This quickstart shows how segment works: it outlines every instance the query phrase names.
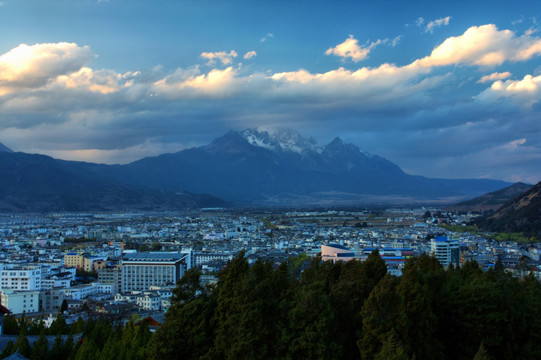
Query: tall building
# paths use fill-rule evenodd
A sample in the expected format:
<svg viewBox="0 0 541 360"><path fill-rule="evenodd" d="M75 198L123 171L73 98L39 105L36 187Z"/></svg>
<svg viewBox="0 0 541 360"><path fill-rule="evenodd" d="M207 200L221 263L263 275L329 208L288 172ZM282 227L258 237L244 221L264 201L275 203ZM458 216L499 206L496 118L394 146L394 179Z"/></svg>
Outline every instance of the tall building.
<svg viewBox="0 0 541 360"><path fill-rule="evenodd" d="M42 274L40 266L15 266L1 270L0 271L0 290L7 289L26 291L31 290L40 290L42 287Z"/></svg>
<svg viewBox="0 0 541 360"><path fill-rule="evenodd" d="M82 254L76 253L68 253L64 255L64 266L67 267L74 267L78 269L83 269L84 265L84 257Z"/></svg>
<svg viewBox="0 0 541 360"><path fill-rule="evenodd" d="M42 290L39 295L39 300L40 304L39 307L41 311L49 313L56 313L60 310L62 303L64 299L64 292L65 288L60 287L56 287L46 290Z"/></svg>
<svg viewBox="0 0 541 360"><path fill-rule="evenodd" d="M154 252L127 254L122 258L122 292L148 290L151 286L174 285L184 275L185 271L192 267L192 252L186 253Z"/></svg>
<svg viewBox="0 0 541 360"><path fill-rule="evenodd" d="M437 236L431 240L431 251L433 255L437 258L442 266L446 267L450 265L451 263L458 266L460 261L459 242L456 240L449 239L447 236Z"/></svg>
<svg viewBox="0 0 541 360"><path fill-rule="evenodd" d="M112 290L115 295L120 291L122 284L122 270L121 266L108 266L98 270L98 281L103 284L109 284L114 286Z"/></svg>

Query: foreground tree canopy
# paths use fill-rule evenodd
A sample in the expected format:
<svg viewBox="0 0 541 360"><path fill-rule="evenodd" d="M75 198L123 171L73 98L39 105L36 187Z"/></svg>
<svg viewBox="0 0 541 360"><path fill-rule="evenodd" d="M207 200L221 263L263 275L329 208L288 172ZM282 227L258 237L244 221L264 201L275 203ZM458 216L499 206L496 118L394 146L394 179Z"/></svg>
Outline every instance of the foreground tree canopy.
<svg viewBox="0 0 541 360"><path fill-rule="evenodd" d="M144 323L130 322L126 327L116 327L104 321L92 321L83 326L83 340L79 345L69 345L69 354L50 358L99 359L369 359L541 359L541 284L531 276L521 280L512 277L499 268L483 273L475 262L468 262L460 268L444 270L435 258L425 255L408 261L400 278L386 274L386 266L375 251L363 262L354 261L333 263L314 258L304 271L300 271L301 263L294 259L275 268L271 263L259 261L250 266L243 254L233 259L219 275L217 283L211 287L200 286L198 270L190 270L178 283L164 324L152 336ZM27 346L23 344L25 351L35 355Z"/></svg>

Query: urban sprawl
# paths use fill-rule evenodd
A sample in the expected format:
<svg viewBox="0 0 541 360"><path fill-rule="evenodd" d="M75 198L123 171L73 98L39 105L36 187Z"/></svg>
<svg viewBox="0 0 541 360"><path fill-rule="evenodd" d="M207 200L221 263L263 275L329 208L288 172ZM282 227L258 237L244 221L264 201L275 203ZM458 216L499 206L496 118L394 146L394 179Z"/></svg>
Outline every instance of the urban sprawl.
<svg viewBox="0 0 541 360"><path fill-rule="evenodd" d="M501 262L507 271L519 277L531 273L540 279L539 244L522 245L512 242L496 242L491 236L449 231L451 227L462 227L472 219L472 214L457 215L430 208L413 209L284 211L258 210L248 211L213 209L182 213L57 214L41 215L17 214L0 214L0 283L1 305L16 316L39 319L50 325L61 312L68 323L94 316L106 316L119 321L130 319L133 315L150 316L159 326L171 302L172 291L177 282L188 269L199 268L202 273L201 281L210 284L216 281L219 270L242 251L251 264L259 259L277 264L293 259L304 261L320 255L323 260L335 261L364 260L376 248L391 274L399 276L406 259L426 253L433 254L445 266L459 266L469 260L475 260L485 270Z"/></svg>

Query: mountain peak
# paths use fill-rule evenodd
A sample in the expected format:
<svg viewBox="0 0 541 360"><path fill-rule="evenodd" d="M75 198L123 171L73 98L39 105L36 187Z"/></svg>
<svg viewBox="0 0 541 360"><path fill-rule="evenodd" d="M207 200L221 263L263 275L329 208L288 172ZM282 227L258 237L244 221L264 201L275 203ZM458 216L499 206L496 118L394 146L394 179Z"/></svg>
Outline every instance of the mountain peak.
<svg viewBox="0 0 541 360"><path fill-rule="evenodd" d="M343 140L339 137L335 137L329 144L329 146L344 146L344 144Z"/></svg>
<svg viewBox="0 0 541 360"><path fill-rule="evenodd" d="M0 144L0 152L13 152L12 150L1 143Z"/></svg>
<svg viewBox="0 0 541 360"><path fill-rule="evenodd" d="M275 129L266 129L261 128L257 129L249 129L243 130L240 134L247 142L254 146L261 147L269 150L302 153L306 151L314 151L319 153L323 150L318 145L314 138L305 138L295 131L287 129L283 129L279 130Z"/></svg>
<svg viewBox="0 0 541 360"><path fill-rule="evenodd" d="M340 153L347 152L354 153L358 152L370 158L374 156L361 149L355 145L350 143L346 143L339 137L335 137L325 148L326 151L333 153Z"/></svg>

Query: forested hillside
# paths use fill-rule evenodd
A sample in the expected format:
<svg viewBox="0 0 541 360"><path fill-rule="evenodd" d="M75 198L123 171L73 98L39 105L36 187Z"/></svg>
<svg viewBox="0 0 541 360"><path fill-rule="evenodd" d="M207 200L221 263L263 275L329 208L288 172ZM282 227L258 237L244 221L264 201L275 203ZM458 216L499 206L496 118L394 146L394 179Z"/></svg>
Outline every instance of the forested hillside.
<svg viewBox="0 0 541 360"><path fill-rule="evenodd" d="M86 326L82 343L71 350L75 359L371 359L541 359L541 284L531 276L520 281L505 273L498 263L493 271L482 272L475 262L468 262L458 269L444 270L435 258L425 255L408 261L401 277L387 276L385 265L376 251L364 262L331 263L315 258L304 271L300 272L300 262L294 259L275 268L271 263L259 261L250 266L243 254L236 258L220 273L218 283L212 288L200 287L198 271L191 270L179 282L174 292L173 304L162 327L151 336L145 326L130 323L124 328L114 327L106 322L98 321Z"/></svg>

